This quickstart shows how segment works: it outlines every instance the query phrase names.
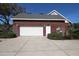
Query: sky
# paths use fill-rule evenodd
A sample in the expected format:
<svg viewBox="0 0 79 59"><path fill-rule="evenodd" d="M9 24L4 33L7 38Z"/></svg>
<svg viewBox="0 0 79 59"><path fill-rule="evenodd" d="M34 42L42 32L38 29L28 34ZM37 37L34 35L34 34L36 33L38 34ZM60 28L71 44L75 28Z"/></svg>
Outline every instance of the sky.
<svg viewBox="0 0 79 59"><path fill-rule="evenodd" d="M52 10L56 10L63 15L73 23L78 23L79 21L79 3L18 3L18 5L23 7L26 8L26 12L35 13L39 14L40 13L45 13L46 14L52 11Z"/></svg>

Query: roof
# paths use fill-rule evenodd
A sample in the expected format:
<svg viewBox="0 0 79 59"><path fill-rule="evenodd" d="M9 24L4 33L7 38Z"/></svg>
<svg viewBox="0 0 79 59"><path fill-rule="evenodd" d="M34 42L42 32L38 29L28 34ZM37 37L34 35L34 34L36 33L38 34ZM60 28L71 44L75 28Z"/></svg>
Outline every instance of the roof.
<svg viewBox="0 0 79 59"><path fill-rule="evenodd" d="M72 22L61 14L57 11L55 10L53 10L46 15L56 15L54 14L58 15L57 14L64 18L67 22L72 23Z"/></svg>
<svg viewBox="0 0 79 59"><path fill-rule="evenodd" d="M14 20L57 20L57 21L61 20L65 21L70 22L70 21L58 12L55 10L52 11L47 14L33 14L21 13L13 17Z"/></svg>
<svg viewBox="0 0 79 59"><path fill-rule="evenodd" d="M12 18L29 18L42 19L65 19L59 15L48 15L42 14L44 15L40 14L31 14L21 13L17 15Z"/></svg>

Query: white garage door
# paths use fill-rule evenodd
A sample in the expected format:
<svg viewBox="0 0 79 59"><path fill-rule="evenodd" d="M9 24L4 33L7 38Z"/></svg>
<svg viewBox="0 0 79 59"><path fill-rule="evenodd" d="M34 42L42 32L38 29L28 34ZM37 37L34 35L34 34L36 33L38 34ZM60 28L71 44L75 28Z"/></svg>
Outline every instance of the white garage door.
<svg viewBox="0 0 79 59"><path fill-rule="evenodd" d="M20 27L20 36L43 36L43 27Z"/></svg>

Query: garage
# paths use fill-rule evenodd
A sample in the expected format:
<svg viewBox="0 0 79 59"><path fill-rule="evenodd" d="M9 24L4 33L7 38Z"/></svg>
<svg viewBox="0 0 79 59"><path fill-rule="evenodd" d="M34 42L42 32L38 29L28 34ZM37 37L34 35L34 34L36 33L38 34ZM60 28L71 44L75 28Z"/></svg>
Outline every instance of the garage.
<svg viewBox="0 0 79 59"><path fill-rule="evenodd" d="M12 27L14 32L15 32L17 36L46 36L50 33L56 32L56 28L58 27L62 27L61 31L62 29L63 32L67 31L65 30L68 29L71 24L71 22L67 21L66 18L64 18L61 14L56 11L53 11L49 13L47 14L49 15L45 14L47 15L43 14L30 14L22 13L18 14L12 18L14 23L13 22L13 27Z"/></svg>
<svg viewBox="0 0 79 59"><path fill-rule="evenodd" d="M20 36L43 36L43 27L20 27Z"/></svg>

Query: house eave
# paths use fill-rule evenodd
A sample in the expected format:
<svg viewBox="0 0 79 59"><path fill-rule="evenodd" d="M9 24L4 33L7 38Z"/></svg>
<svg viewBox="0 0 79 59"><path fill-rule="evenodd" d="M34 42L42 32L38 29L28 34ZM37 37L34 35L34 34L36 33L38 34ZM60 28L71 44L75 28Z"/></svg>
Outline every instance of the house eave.
<svg viewBox="0 0 79 59"><path fill-rule="evenodd" d="M61 21L59 20L66 21L63 19L42 19L30 18L11 18L14 20L52 20Z"/></svg>

